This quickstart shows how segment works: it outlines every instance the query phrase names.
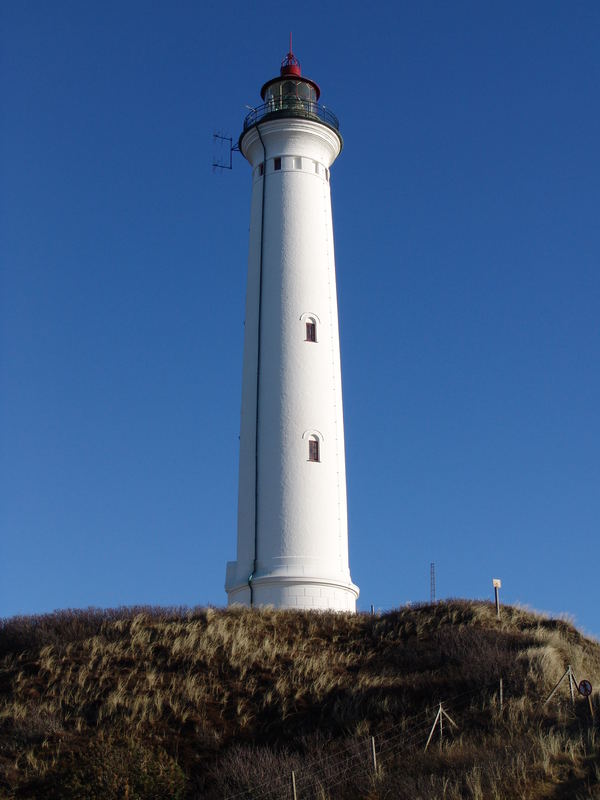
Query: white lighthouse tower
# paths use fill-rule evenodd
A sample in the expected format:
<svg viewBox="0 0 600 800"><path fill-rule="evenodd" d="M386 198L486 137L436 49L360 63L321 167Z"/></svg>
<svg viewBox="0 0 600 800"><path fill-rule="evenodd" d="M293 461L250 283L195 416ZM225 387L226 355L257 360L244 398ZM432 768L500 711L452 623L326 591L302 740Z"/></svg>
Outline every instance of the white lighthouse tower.
<svg viewBox="0 0 600 800"><path fill-rule="evenodd" d="M344 434L335 266L330 193L330 167L343 147L337 118L319 102L320 89L314 81L304 77L291 48L277 77L264 84L261 94L264 104L247 115L239 142L241 152L252 166L252 189L241 416L238 514L237 560L227 564L226 587L229 604L311 609L355 610L358 587L352 583L349 572Z"/></svg>

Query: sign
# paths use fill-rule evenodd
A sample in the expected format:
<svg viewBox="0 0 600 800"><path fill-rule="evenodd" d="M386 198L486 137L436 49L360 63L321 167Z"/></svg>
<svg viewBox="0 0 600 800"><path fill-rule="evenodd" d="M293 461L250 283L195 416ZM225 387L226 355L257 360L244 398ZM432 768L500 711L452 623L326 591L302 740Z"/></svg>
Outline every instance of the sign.
<svg viewBox="0 0 600 800"><path fill-rule="evenodd" d="M578 688L579 693L585 697L589 697L592 692L592 687L591 683L587 680L582 680L579 685Z"/></svg>
<svg viewBox="0 0 600 800"><path fill-rule="evenodd" d="M493 581L493 587L496 588L501 588L501 580L496 578L494 578Z"/></svg>

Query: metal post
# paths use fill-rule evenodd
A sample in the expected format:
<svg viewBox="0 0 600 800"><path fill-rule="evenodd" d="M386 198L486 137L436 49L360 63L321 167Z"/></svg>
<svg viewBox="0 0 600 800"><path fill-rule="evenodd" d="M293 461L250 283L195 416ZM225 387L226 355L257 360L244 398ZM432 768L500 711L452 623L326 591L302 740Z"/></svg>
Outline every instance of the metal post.
<svg viewBox="0 0 600 800"><path fill-rule="evenodd" d="M374 606L372 603L370 607L371 615L372 616L374 616Z"/></svg>
<svg viewBox="0 0 600 800"><path fill-rule="evenodd" d="M500 677L499 684L499 695L500 711L504 710L503 709L503 679L504 678Z"/></svg>
<svg viewBox="0 0 600 800"><path fill-rule="evenodd" d="M436 588L435 567L435 563L431 561L430 566L430 600L433 605L436 601Z"/></svg>
<svg viewBox="0 0 600 800"><path fill-rule="evenodd" d="M440 711L439 718L439 722L440 742L439 740L440 751L442 750L443 740L443 714L442 705L440 702L439 713Z"/></svg>
<svg viewBox="0 0 600 800"><path fill-rule="evenodd" d="M499 589L501 588L501 580L496 578L493 579L493 584L495 595L496 615L498 619L500 616Z"/></svg>
<svg viewBox="0 0 600 800"><path fill-rule="evenodd" d="M292 800L297 800L296 784L294 771L292 769L291 774Z"/></svg>
<svg viewBox="0 0 600 800"><path fill-rule="evenodd" d="M371 740L371 749L373 768L375 774L377 774L377 760L375 743L375 739L372 735Z"/></svg>

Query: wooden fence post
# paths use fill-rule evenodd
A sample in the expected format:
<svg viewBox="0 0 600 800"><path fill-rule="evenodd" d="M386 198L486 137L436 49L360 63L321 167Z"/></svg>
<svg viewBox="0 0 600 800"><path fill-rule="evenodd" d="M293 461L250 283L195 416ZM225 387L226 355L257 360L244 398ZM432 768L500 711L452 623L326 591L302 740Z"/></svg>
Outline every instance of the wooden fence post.
<svg viewBox="0 0 600 800"><path fill-rule="evenodd" d="M439 722L440 746L440 750L442 749L443 741L443 718L446 717L447 721L454 727L458 729L458 727L456 723L443 708L442 702L440 702L436 716L425 746L425 752L427 751L436 727Z"/></svg>
<svg viewBox="0 0 600 800"><path fill-rule="evenodd" d="M373 768L374 773L377 774L377 759L375 743L375 739L372 735L371 738L371 749Z"/></svg>
<svg viewBox="0 0 600 800"><path fill-rule="evenodd" d="M575 706L574 683L574 678L572 670L570 663L568 666L569 688L570 688L571 702L573 707Z"/></svg>
<svg viewBox="0 0 600 800"><path fill-rule="evenodd" d="M291 778L292 796L292 800L297 800L296 784L294 771L292 769L291 774Z"/></svg>

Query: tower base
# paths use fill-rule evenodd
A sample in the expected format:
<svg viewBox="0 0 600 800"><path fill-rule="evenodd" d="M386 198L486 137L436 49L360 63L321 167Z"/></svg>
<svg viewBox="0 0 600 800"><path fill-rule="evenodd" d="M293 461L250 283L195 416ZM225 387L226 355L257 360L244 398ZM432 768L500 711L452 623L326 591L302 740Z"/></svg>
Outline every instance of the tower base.
<svg viewBox="0 0 600 800"><path fill-rule="evenodd" d="M320 578L281 576L274 575L252 578L252 598L249 584L245 583L226 587L228 595L228 605L260 606L273 606L277 608L344 611L349 612L356 612L356 601L359 594L359 588L352 583ZM237 566L237 561L231 563Z"/></svg>

